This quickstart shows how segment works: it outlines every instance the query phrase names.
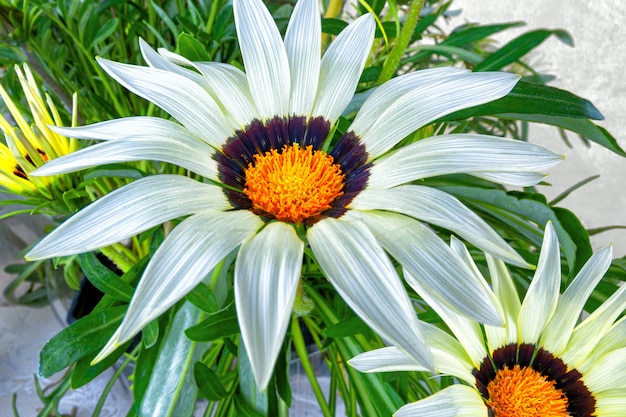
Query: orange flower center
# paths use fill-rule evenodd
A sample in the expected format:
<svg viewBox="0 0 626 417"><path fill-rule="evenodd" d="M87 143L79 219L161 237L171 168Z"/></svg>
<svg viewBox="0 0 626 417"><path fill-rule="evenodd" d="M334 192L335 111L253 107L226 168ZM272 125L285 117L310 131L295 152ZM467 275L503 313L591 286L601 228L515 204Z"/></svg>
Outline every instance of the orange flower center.
<svg viewBox="0 0 626 417"><path fill-rule="evenodd" d="M543 375L531 368L515 365L512 369L506 368L497 371L495 378L486 386L490 397L486 402L495 417L566 417L570 415L567 410L568 402L565 393L555 387L554 381L550 381Z"/></svg>
<svg viewBox="0 0 626 417"><path fill-rule="evenodd" d="M298 223L309 218L320 214L331 207L331 203L339 196L343 194L344 176L339 165L334 163L333 157L319 150L313 151L311 146L301 148L298 144L284 145L281 152L274 149L263 154L254 155L255 162L249 164L245 172L246 182L244 192L252 202L253 209L260 210L272 216L278 220L291 223Z"/></svg>

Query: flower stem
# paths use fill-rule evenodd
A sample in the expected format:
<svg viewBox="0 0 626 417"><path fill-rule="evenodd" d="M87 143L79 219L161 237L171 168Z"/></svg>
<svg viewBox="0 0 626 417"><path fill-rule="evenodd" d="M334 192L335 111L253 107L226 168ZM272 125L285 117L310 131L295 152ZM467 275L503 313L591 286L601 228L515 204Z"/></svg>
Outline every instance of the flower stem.
<svg viewBox="0 0 626 417"><path fill-rule="evenodd" d="M318 382L313 369L309 360L308 354L297 316L292 316L292 324L291 328L294 346L303 368L308 378L316 398L325 417L332 417L333 415L330 410L320 386Z"/></svg>
<svg viewBox="0 0 626 417"><path fill-rule="evenodd" d="M378 79L378 84L382 84L391 79L395 72L405 51L409 44L416 26L419 20L419 17L425 0L413 0L410 5L405 21L399 36L396 39L394 46L384 62L382 71Z"/></svg>

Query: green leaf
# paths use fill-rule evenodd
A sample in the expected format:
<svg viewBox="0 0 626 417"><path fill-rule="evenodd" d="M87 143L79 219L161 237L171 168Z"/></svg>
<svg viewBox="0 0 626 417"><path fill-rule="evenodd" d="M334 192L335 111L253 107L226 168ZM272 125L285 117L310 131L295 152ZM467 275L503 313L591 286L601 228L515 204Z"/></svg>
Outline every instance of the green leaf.
<svg viewBox="0 0 626 417"><path fill-rule="evenodd" d="M440 43L450 46L462 46L470 44L477 41L485 39L489 36L507 29L517 27L524 26L525 22L520 21L514 22L479 26L474 26L457 29L452 33L443 41Z"/></svg>
<svg viewBox="0 0 626 417"><path fill-rule="evenodd" d="M187 294L186 299L193 304L198 308L208 313L213 313L217 312L219 307L217 299L208 285L200 283L189 293Z"/></svg>
<svg viewBox="0 0 626 417"><path fill-rule="evenodd" d="M146 325L142 330L142 342L147 350L157 343L159 334L159 326L157 320L153 320Z"/></svg>
<svg viewBox="0 0 626 417"><path fill-rule="evenodd" d="M590 121L585 119L557 116L537 114L512 114L508 113L497 115L501 118L519 120L530 122L546 124L562 128L578 134L585 138L602 146L621 156L626 157L626 152L619 145L617 141L607 130L602 127L597 125Z"/></svg>
<svg viewBox="0 0 626 417"><path fill-rule="evenodd" d="M348 23L342 20L334 18L323 18L322 21L322 32L328 34L337 35L344 29L348 26Z"/></svg>
<svg viewBox="0 0 626 417"><path fill-rule="evenodd" d="M124 316L127 306L124 305L93 313L78 320L60 332L47 342L40 353L39 374L44 377L48 377L64 369L79 359L103 346L111 337Z"/></svg>
<svg viewBox="0 0 626 417"><path fill-rule="evenodd" d="M332 338L352 336L357 334L364 333L371 331L371 329L356 315L351 315L350 317L340 322L329 327L325 332L325 336Z"/></svg>
<svg viewBox="0 0 626 417"><path fill-rule="evenodd" d="M71 389L77 389L92 381L92 380L115 364L118 360L126 351L132 342L131 340L118 347L115 351L99 362L92 365L91 363L97 354L97 352L91 353L77 361L72 373L71 380Z"/></svg>
<svg viewBox="0 0 626 417"><path fill-rule="evenodd" d="M461 186L444 186L439 189L454 195L471 208L488 214L504 223L523 236L536 246L540 246L543 233L537 230L531 223L539 224L543 228L548 221L552 222L559 239L561 249L565 255L570 270L576 270L577 256L577 245L562 224L552 208L542 201L538 201L535 197L545 200L542 195L525 193L507 192L500 190Z"/></svg>
<svg viewBox="0 0 626 417"><path fill-rule="evenodd" d="M144 394L140 408L140 415L155 417L192 417L197 397L197 387L194 381L193 372L193 364L200 359L203 351L198 344L184 337L184 330L198 322L201 312L190 303L185 303L176 314L169 331L161 347L151 375L149 384Z"/></svg>
<svg viewBox="0 0 626 417"><path fill-rule="evenodd" d="M477 116L497 115L514 113L526 115L544 115L586 119L602 120L603 116L592 103L567 91L548 86L519 81L507 96L485 104L454 112L437 120L437 122L461 120Z"/></svg>
<svg viewBox="0 0 626 417"><path fill-rule="evenodd" d="M265 414L259 412L252 408L240 394L234 398L234 402L236 413L235 415L239 417L266 417Z"/></svg>
<svg viewBox="0 0 626 417"><path fill-rule="evenodd" d="M137 168L129 165L118 163L120 164L109 164L103 165L87 170L83 177L83 181L87 181L104 177L113 177L137 179L143 178L147 174Z"/></svg>
<svg viewBox="0 0 626 417"><path fill-rule="evenodd" d="M114 33L119 23L119 18L112 18L107 20L105 24L100 27L94 38L91 42L88 49L90 49L95 45L103 41Z"/></svg>
<svg viewBox="0 0 626 417"><path fill-rule="evenodd" d="M240 406L247 405L247 407L243 407L242 415L246 415L254 416L258 413L263 416L268 414L269 404L268 397L274 385L270 383L265 391L260 392L256 384L247 353L243 343L240 343L238 347L239 351L238 356L239 390L241 395L238 402Z"/></svg>
<svg viewBox="0 0 626 417"><path fill-rule="evenodd" d="M240 332L235 309L234 306L230 306L230 307L208 317L198 324L189 328L185 332L185 334L189 339L200 342L208 342L237 334Z"/></svg>
<svg viewBox="0 0 626 417"><path fill-rule="evenodd" d="M219 376L202 362L196 362L194 369L194 376L199 389L206 398L211 401L216 401L220 400L228 395L228 393L220 380Z"/></svg>
<svg viewBox="0 0 626 417"><path fill-rule="evenodd" d="M211 61L210 57L201 43L192 36L188 34L183 32L178 36L177 43L177 50L179 54L194 62L202 62Z"/></svg>
<svg viewBox="0 0 626 417"><path fill-rule="evenodd" d="M279 355L276 362L274 373L276 389L278 394L288 407L291 407L292 401L292 392L289 379L291 358L291 338L287 335L284 341Z"/></svg>
<svg viewBox="0 0 626 417"><path fill-rule="evenodd" d="M582 267L587 260L593 255L593 251L589 236L585 228L579 219L574 213L567 209L559 207L552 207L553 210L563 227L571 238L576 244L576 263L570 271L570 277L573 277Z"/></svg>
<svg viewBox="0 0 626 417"><path fill-rule="evenodd" d="M78 258L81 268L87 278L97 289L115 299L120 301L129 302L134 291L132 287L124 282L119 276L101 263L93 252L83 254L79 254Z"/></svg>
<svg viewBox="0 0 626 417"><path fill-rule="evenodd" d="M519 59L538 46L550 36L554 35L568 45L572 46L573 42L570 35L565 30L555 30L540 29L525 33L514 39L487 57L480 63L474 67L474 71L490 71L499 70L506 66L519 60Z"/></svg>

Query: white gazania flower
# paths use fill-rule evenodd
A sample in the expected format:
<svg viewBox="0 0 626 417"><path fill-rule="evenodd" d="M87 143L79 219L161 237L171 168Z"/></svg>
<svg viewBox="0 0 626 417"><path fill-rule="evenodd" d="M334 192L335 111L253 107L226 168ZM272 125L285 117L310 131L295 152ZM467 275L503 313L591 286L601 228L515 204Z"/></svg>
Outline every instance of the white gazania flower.
<svg viewBox="0 0 626 417"><path fill-rule="evenodd" d="M623 286L583 321L577 324L585 303L611 264L611 246L607 247L592 256L564 292L560 295L561 270L558 240L552 226L548 223L536 272L523 301L519 299L513 280L502 262L488 255L488 263L494 289L506 320L504 327L481 326L441 305L421 289L420 293L441 317L455 337L432 325L420 323L427 341L431 347L438 372L456 377L470 385L453 385L427 398L402 407L396 412L395 417L433 417L437 416L466 417L623 417L626 409L626 317L618 319L626 307L626 286ZM361 354L350 360L352 366L363 372L375 372L426 369L394 346ZM465 247L457 240L453 240L453 248L471 267L475 267Z"/></svg>
<svg viewBox="0 0 626 417"><path fill-rule="evenodd" d="M391 151L409 133L450 112L491 101L507 94L519 78L509 73L475 73L453 68L426 70L401 76L381 86L366 100L350 129L337 143L327 143L335 123L352 98L373 42L375 21L370 15L360 17L339 34L320 60L321 26L317 0L298 1L283 40L270 14L260 0L233 0L235 21L246 72L221 63L196 63L164 50L157 53L142 42L142 51L149 68L98 60L105 70L128 89L160 106L179 122L149 117L131 117L74 129L56 129L74 137L105 141L48 164L38 173L49 175L106 163L149 159L174 163L208 180L203 182L179 175L156 175L141 179L112 193L73 216L42 241L27 255L32 259L69 255L104 247L169 220L188 216L169 234L146 268L120 327L98 358L104 357L193 289L221 259L238 247L234 281L235 299L242 336L256 380L262 389L267 384L284 337L298 285L304 249L308 244L318 263L338 293L371 328L428 368L433 362L429 351L413 341L422 339L408 296L386 251L411 272L443 302L484 323L499 324L502 320L492 304L492 294L431 230L416 219L448 228L486 251L517 265L526 264L490 227L452 196L437 190L407 183L430 176L463 172L499 182L522 185L536 184L544 176L540 173L557 163L561 158L545 149L522 142L480 135L447 135L431 138Z"/></svg>

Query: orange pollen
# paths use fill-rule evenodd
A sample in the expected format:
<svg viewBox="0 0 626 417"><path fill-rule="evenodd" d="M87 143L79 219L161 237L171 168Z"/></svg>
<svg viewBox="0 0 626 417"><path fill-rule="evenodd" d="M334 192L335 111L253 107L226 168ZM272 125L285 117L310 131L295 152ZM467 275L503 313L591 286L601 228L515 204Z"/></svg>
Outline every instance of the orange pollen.
<svg viewBox="0 0 626 417"><path fill-rule="evenodd" d="M495 377L487 386L489 398L486 402L487 406L492 410L495 417L566 417L570 415L567 410L568 402L565 393L555 387L554 381L550 381L534 369L527 367L521 368L516 364L512 369L506 368L498 371Z"/></svg>
<svg viewBox="0 0 626 417"><path fill-rule="evenodd" d="M333 157L319 150L313 151L311 146L302 148L297 144L284 146L281 153L274 149L262 155L258 154L254 156L255 162L249 164L245 172L246 184L244 191L253 204L253 209L260 210L273 216L278 220L290 223L298 223L313 216L318 215L330 208L333 201L342 194L344 176L339 165L333 163Z"/></svg>

